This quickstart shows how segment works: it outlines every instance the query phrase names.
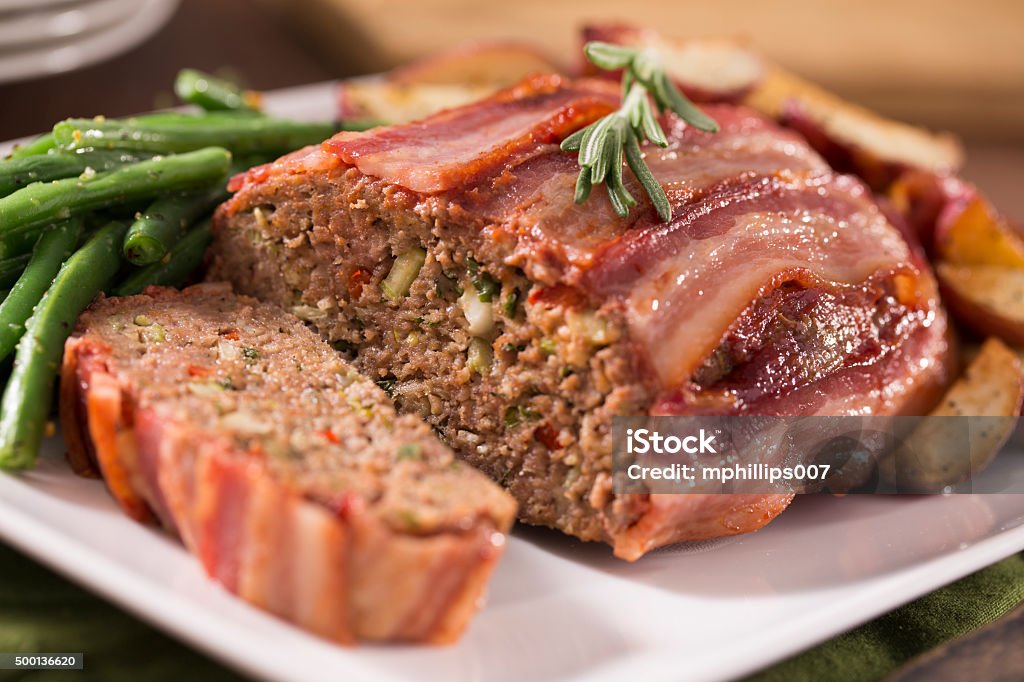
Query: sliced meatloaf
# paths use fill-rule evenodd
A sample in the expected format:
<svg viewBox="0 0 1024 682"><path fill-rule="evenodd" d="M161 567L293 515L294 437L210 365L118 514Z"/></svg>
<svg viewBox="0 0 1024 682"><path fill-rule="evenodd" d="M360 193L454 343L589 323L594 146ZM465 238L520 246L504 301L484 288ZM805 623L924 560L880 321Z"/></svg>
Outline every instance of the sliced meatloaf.
<svg viewBox="0 0 1024 682"><path fill-rule="evenodd" d="M247 601L331 639L348 643L355 639L448 642L457 638L476 609L516 510L512 499L484 476L456 459L419 418L397 415L386 395L297 319L277 307L234 294L223 284L198 286L179 292L154 287L135 297L99 299L81 318L66 347L62 378L61 420L76 469L97 469L124 510L137 521L157 520L181 537L211 577Z"/></svg>
<svg viewBox="0 0 1024 682"><path fill-rule="evenodd" d="M246 292L286 307L309 323L390 393L402 411L422 416L465 458L508 488L520 503L520 519L613 545L617 555L632 560L658 545L755 530L786 508L789 496L617 495L612 482L611 425L615 415L676 414L889 414L925 410L946 382L950 354L945 319L931 274L859 180L834 172L799 136L740 106L707 106L722 131L707 135L667 117L668 148L645 147L647 161L673 206L673 220L664 224L627 168L625 184L640 203L626 219L615 216L602 185L582 205L574 203L577 159L558 150L560 139L618 106L618 90L613 84L539 76L473 105L443 112L416 123L340 135L234 179L235 195L216 214L212 272Z"/></svg>

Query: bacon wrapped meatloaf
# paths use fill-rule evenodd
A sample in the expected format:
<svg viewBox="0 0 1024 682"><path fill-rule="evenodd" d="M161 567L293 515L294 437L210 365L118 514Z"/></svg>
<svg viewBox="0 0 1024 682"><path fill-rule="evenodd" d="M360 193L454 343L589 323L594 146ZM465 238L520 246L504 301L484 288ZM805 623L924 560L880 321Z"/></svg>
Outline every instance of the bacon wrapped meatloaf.
<svg viewBox="0 0 1024 682"><path fill-rule="evenodd" d="M606 82L539 75L481 102L437 114L418 122L338 136L236 177L230 188L237 193L216 214L212 277L290 310L310 324L390 393L401 411L421 416L465 459L498 481L519 501L522 521L555 527L583 539L609 542L618 556L632 560L660 545L745 532L761 527L788 506L789 496L616 495L612 487L611 426L613 416L648 414L895 414L925 411L948 380L950 353L946 321L930 272L860 179L836 172L798 135L741 106L721 104L704 107L722 129L716 134L701 133L670 116L663 120L669 147L645 147L646 161L670 199L674 218L664 224L648 202L620 219L599 186L582 206L574 202L577 160L557 147L562 138L618 107L618 87ZM645 196L627 169L625 183L634 197Z"/></svg>

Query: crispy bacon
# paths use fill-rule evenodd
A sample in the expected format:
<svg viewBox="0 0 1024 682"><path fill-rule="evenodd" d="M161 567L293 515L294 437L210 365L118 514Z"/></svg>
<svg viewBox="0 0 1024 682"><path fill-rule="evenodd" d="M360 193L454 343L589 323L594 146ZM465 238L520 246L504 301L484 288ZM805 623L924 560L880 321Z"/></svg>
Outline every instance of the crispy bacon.
<svg viewBox="0 0 1024 682"><path fill-rule="evenodd" d="M531 80L486 102L445 112L415 124L382 129L361 135L342 134L323 146L348 165L439 201L454 202L486 224L515 237L515 248L506 260L553 290L568 288L596 303L613 296L627 307L631 330L661 386L669 393L684 386L754 302L789 282L849 299L851 290L887 283L907 297L901 334L869 359L859 355L859 364L895 356L898 345L916 334L944 340L918 346L944 358L946 329L933 280L860 180L836 173L800 136L743 107L710 104L705 109L722 127L716 135L696 131L672 116L663 121L671 144L665 149L647 147L647 162L673 202L674 220L661 224L634 178L627 173L626 185L642 204L625 220L614 215L601 187L583 207L572 202L578 165L549 143L607 110L607 87L601 83L547 77ZM859 410L903 411L906 392L893 390L861 402ZM932 388L944 382L944 362L930 362L930 381L908 366L901 385ZM891 304L878 296L860 297L866 316ZM804 381L810 384L854 361L852 354ZM565 112L589 112L584 116L567 118ZM767 390L766 398L781 398L779 391Z"/></svg>
<svg viewBox="0 0 1024 682"><path fill-rule="evenodd" d="M567 84L563 77L544 74L503 92L488 100L488 106L457 109L439 113L426 121L388 127L385 134L341 133L324 144L339 157L369 175L393 178L405 187L418 192L434 192L453 189L513 159L533 155L546 144L556 143L579 127L613 110L617 105L617 91L603 83ZM528 92L530 97L523 99L522 92Z"/></svg>

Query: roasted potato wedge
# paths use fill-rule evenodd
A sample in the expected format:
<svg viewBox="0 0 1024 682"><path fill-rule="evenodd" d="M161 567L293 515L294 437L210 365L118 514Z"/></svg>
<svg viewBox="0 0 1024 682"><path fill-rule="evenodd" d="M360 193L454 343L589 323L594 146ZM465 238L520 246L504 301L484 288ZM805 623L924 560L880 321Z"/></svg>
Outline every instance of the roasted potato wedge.
<svg viewBox="0 0 1024 682"><path fill-rule="evenodd" d="M957 320L982 336L994 335L1016 345L1024 345L1024 269L993 265L966 265L938 262L936 269L943 297L954 316Z"/></svg>
<svg viewBox="0 0 1024 682"><path fill-rule="evenodd" d="M343 119L370 119L388 123L403 123L419 119L444 109L460 106L485 97L497 90L499 86L448 84L415 84L397 83L388 79L371 77L351 80L338 85L339 117Z"/></svg>
<svg viewBox="0 0 1024 682"><path fill-rule="evenodd" d="M401 84L483 86L495 88L511 85L532 73L560 73L564 70L533 47L514 43L487 43L462 46L447 52L414 61L391 72L388 79Z"/></svg>
<svg viewBox="0 0 1024 682"><path fill-rule="evenodd" d="M770 68L758 84L744 99L744 103L800 131L819 152L837 169L857 173L876 190L885 189L904 169L915 168L942 174L955 172L962 163L962 149L956 138L948 134L936 134L914 126L887 119L871 111L853 104L775 65Z"/></svg>
<svg viewBox="0 0 1024 682"><path fill-rule="evenodd" d="M948 390L940 404L916 428L902 441L902 445L880 462L879 468L882 478L895 484L900 491L933 492L963 481L984 469L996 455L1015 429L1024 396L1024 376L1019 356L998 339L990 338L982 346L962 377ZM941 417L978 417L967 424L962 420Z"/></svg>
<svg viewBox="0 0 1024 682"><path fill-rule="evenodd" d="M947 207L939 218L935 229L934 246L936 257L940 260L955 264L1002 266L1024 268L1024 239L984 196L976 194L967 200L956 202Z"/></svg>
<svg viewBox="0 0 1024 682"><path fill-rule="evenodd" d="M340 83L338 90L339 117L343 119L374 119L389 123L402 123L422 118L441 110L459 106L478 100L533 73L542 72L560 72L560 68L530 47L503 43L465 46L445 53L416 61L383 75L351 79Z"/></svg>
<svg viewBox="0 0 1024 682"><path fill-rule="evenodd" d="M699 102L736 101L754 88L762 78L765 68L761 56L737 41L722 39L693 39L681 40L662 37L657 32L619 24L586 26L583 33L584 41L596 40L632 47L650 47L657 50L667 71L680 88L692 99ZM584 74L606 76L610 74L585 61L583 67Z"/></svg>

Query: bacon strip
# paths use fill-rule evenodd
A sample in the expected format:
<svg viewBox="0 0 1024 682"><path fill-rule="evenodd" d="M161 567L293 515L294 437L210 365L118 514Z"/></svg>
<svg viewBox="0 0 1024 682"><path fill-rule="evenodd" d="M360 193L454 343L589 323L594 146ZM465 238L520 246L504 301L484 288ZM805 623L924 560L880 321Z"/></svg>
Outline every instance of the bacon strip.
<svg viewBox="0 0 1024 682"><path fill-rule="evenodd" d="M567 84L561 76L536 76L525 83L501 92L489 99L488 106L465 108L442 112L426 121L386 127L380 134L342 133L325 143L325 147L365 174L389 178L414 191L432 193L455 188L515 158L535 153L540 145L556 143L573 131L610 112L617 106L617 94L614 88L596 82L582 87Z"/></svg>

